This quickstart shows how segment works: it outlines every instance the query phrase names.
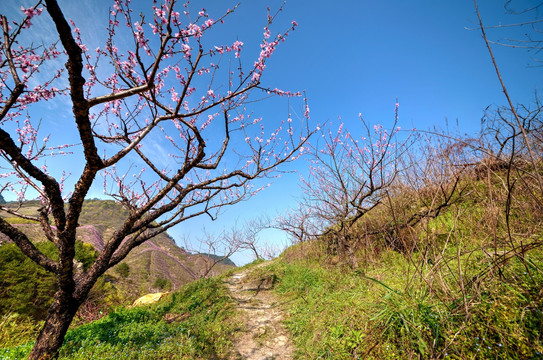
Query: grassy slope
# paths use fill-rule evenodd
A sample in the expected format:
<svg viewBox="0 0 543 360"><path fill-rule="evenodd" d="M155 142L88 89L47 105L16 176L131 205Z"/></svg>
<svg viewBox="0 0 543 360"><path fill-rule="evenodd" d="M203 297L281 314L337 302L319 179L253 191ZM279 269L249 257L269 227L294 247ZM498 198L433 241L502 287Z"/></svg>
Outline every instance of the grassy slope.
<svg viewBox="0 0 543 360"><path fill-rule="evenodd" d="M274 276L277 280L275 290L284 300L287 324L297 348L296 357L300 359L326 358L331 359L424 359L428 358L467 359L540 359L543 352L543 262L541 220L527 205L528 200L518 196L511 212L513 236L508 238L502 208L492 206L488 196L488 187L476 183L470 196L445 211L438 217L423 224L414 235L420 246L407 256L378 245L372 250L362 248L356 268L343 265L325 251L326 246L318 241L293 246L268 266L260 268L254 276ZM188 285L167 301L145 311L120 309L119 313L71 332L73 341L62 349L65 358L168 358L206 358L226 355L236 325L232 320L231 303L219 278ZM165 315L178 308L179 321L167 324ZM99 338L100 331L86 331L101 326L105 327L113 340ZM212 345L214 351L206 353L203 349ZM137 320L124 321L124 315Z"/></svg>
<svg viewBox="0 0 543 360"><path fill-rule="evenodd" d="M132 300L143 294L160 290L175 290L194 280L193 274L197 276L203 274L209 261L205 256L195 255L190 254L177 246L174 241L168 234L164 233L159 235L135 249L130 253L124 261L130 268L129 276L125 278L118 275L115 270L110 270L107 274L108 279L114 283L125 296ZM128 214L126 210L112 201L94 200L87 200L84 205L77 234L79 240L90 243L100 252L104 243L121 224ZM39 225L4 214L8 221L15 224L34 241L45 241L45 237ZM36 214L40 204L36 202L27 202L21 210L22 213L32 215ZM229 269L231 264L216 264L213 270L216 275ZM155 286L157 279L166 280L166 288L160 289Z"/></svg>
<svg viewBox="0 0 543 360"><path fill-rule="evenodd" d="M188 284L181 290L168 295L165 299L154 305L131 308L120 307L102 319L73 329L68 332L65 343L60 353L60 359L166 359L207 359L226 356L231 348L230 335L238 325L234 322L234 307L222 284L222 277L201 280ZM0 350L0 359L25 359L31 349L33 343L27 343L16 347Z"/></svg>
<svg viewBox="0 0 543 360"><path fill-rule="evenodd" d="M542 306L540 293L543 283L541 272L533 272L536 282L532 283L519 261L512 260L503 273L509 281L493 279L468 290L465 303L462 293L453 289L456 285L454 279L446 279L451 292L448 297L425 282L435 281L426 270L423 279L412 276L413 268L401 255L391 252L382 253L381 263L365 271L341 267L329 267L322 263L323 259L301 260L290 260L288 251L281 259L265 271L275 274L278 280L276 290L286 301L288 314L287 325L292 334L298 350L297 354L300 359L330 358L335 359L367 358L380 359L439 358L464 359L468 358L531 359L541 358L543 343L540 337L542 321L541 310ZM543 256L539 253L526 257L536 266L543 268ZM481 268L473 266L472 275ZM290 253L300 250L290 249Z"/></svg>
<svg viewBox="0 0 543 360"><path fill-rule="evenodd" d="M383 247L372 249L370 257L361 251L357 268L336 264L336 259L327 255L323 244L318 242L300 244L289 249L272 266L263 270L275 274L278 280L276 290L286 301L289 316L287 323L298 349L297 357L301 359L327 358L332 359L415 359L419 358L482 359L543 359L543 260L541 222L534 209L528 207L529 198L517 195L510 214L512 237L508 237L503 208L492 206L486 185L476 182L469 196L417 229L418 248L407 256Z"/></svg>

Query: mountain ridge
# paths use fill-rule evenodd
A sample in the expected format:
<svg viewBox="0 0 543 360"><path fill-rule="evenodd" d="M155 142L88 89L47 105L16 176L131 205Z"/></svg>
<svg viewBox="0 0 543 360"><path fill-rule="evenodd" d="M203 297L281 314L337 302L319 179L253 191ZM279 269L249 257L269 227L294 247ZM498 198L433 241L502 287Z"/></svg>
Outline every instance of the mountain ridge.
<svg viewBox="0 0 543 360"><path fill-rule="evenodd" d="M214 265L210 272L209 267L221 257L205 254L192 254L177 245L174 239L165 231L132 250L122 262L106 272L104 276L106 280L118 288L130 298L134 298L147 293L165 290L175 290L192 281L204 276L213 276L229 269L235 265L229 258ZM118 204L111 200L104 200L93 199L85 201L77 230L77 239L85 243L91 244L98 253L103 251L106 241L120 225L128 215L128 211ZM0 211L0 216L22 231L34 242L47 241L39 224L12 216ZM40 205L38 201L30 201L22 205L19 210L22 214L35 215ZM0 246L11 241L5 236L0 234ZM128 271L118 271L119 266L127 266ZM19 202L12 205L19 207Z"/></svg>

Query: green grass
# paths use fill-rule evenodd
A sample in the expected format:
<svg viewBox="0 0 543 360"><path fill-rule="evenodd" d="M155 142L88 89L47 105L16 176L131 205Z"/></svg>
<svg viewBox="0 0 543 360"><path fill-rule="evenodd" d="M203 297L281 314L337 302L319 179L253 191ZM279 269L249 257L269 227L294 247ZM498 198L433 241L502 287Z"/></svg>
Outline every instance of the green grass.
<svg viewBox="0 0 543 360"><path fill-rule="evenodd" d="M404 253L391 250L381 238L369 239L354 263L327 252L322 240L292 246L277 260L250 273L252 278L274 278L274 290L280 298L286 315L285 322L296 348L295 359L543 359L543 245L540 209L524 193L517 193L510 214L511 224L507 224L503 205L504 193L493 192L491 202L486 184L476 182L468 197L441 212L439 217L430 219L400 236L411 236L405 242L416 246ZM222 284L222 279L245 268L257 265L259 261L240 269L232 269L217 279L202 280L188 285L157 305L130 309L120 308L102 319L70 330L60 354L60 359L195 359L224 358L229 354L235 332L241 327L236 323L234 306ZM32 325L19 319L0 324L0 336L13 340L9 349L0 349L0 359L25 358L33 344L25 342L33 330ZM388 221L384 213L371 220Z"/></svg>
<svg viewBox="0 0 543 360"><path fill-rule="evenodd" d="M66 336L65 343L61 350L59 359L179 359L206 359L225 356L231 349L230 335L237 326L233 320L234 308L231 300L223 286L221 278L199 280L186 286L181 291L170 294L166 299L154 305L131 308L119 308L102 319L70 330ZM19 346L0 350L0 359L23 359L27 357L33 343L27 343Z"/></svg>
<svg viewBox="0 0 543 360"><path fill-rule="evenodd" d="M14 347L31 341L35 339L40 329L43 325L43 321L36 321L26 316L11 312L9 313L5 313L0 319L0 346L7 347Z"/></svg>
<svg viewBox="0 0 543 360"><path fill-rule="evenodd" d="M39 224L39 222L33 220L16 217L5 217L4 220L9 223L12 224Z"/></svg>
<svg viewBox="0 0 543 360"><path fill-rule="evenodd" d="M438 266L423 264L423 254L415 253L411 258L389 250L381 253L378 263L358 269L327 266L325 257L309 259L298 258L287 253L298 251L293 247L272 265L261 270L275 274L277 281L275 291L284 299L288 316L285 323L291 333L297 349L296 357L300 359L355 359L419 359L436 358L459 359L543 359L542 320L543 256L537 248L524 256L528 271L520 258L513 258L491 274L482 271L489 266L489 259L481 250L462 246L461 242L455 240L445 250ZM461 268L464 285L463 293L460 287L457 265ZM487 274L483 280L473 276L483 273ZM415 271L415 263L421 271Z"/></svg>
<svg viewBox="0 0 543 360"><path fill-rule="evenodd" d="M448 247L441 249L442 256L433 263L426 263L427 259L421 252L410 257L390 250L382 251L374 264L354 269L347 266L329 266L325 256L304 257L292 256L299 248L293 247L271 264L254 270L252 276L272 276L276 279L275 292L283 299L286 315L285 323L296 346L295 359L429 359L543 359L542 325L543 253L537 248L520 258L514 257L498 268L488 272L489 260L482 250L461 245L467 240L450 239ZM202 280L188 285L155 305L128 309L120 308L102 319L69 331L59 359L205 359L226 357L231 349L233 333L240 328L235 322L234 306L222 284L222 279L233 271L218 278ZM17 347L0 350L0 359L24 359L33 345L28 343ZM464 292L460 290L458 270L460 268L464 281ZM443 283L438 283L441 274Z"/></svg>

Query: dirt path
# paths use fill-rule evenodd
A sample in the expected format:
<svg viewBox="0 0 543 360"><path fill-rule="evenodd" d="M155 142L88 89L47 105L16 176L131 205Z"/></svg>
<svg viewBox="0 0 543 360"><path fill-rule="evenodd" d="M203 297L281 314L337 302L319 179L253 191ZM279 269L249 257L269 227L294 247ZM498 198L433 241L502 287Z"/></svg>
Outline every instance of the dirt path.
<svg viewBox="0 0 543 360"><path fill-rule="evenodd" d="M250 273L254 268L235 273L227 280L226 285L233 297L237 302L237 307L242 313L241 318L245 326L245 331L234 341L235 354L231 359L258 360L267 360L292 359L293 346L282 323L283 314L279 303L270 290L273 286L274 277L251 278ZM259 267L267 263L262 263Z"/></svg>

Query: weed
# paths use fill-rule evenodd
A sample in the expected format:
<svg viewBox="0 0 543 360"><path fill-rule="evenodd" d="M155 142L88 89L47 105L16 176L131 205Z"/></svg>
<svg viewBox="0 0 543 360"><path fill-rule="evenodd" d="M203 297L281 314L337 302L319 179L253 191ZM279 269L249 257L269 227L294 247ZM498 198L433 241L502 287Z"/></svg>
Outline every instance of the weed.
<svg viewBox="0 0 543 360"><path fill-rule="evenodd" d="M153 305L131 308L119 308L101 319L70 330L66 336L64 344L60 352L59 359L165 359L205 359L228 354L231 348L230 335L236 324L229 320L233 313L233 306L219 279L204 279L188 285L178 292L172 293L165 300ZM0 359L24 359L32 348L32 342L16 347L0 349Z"/></svg>

